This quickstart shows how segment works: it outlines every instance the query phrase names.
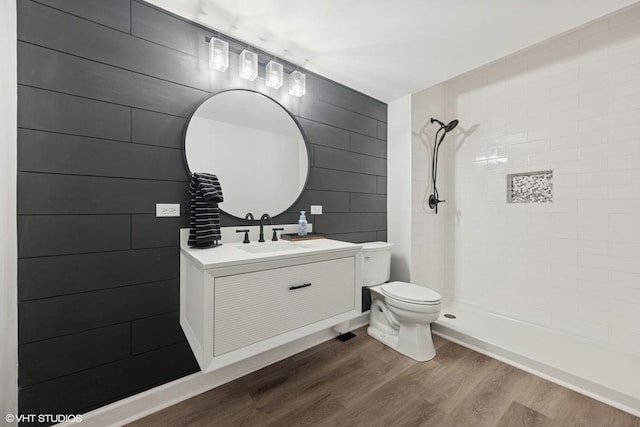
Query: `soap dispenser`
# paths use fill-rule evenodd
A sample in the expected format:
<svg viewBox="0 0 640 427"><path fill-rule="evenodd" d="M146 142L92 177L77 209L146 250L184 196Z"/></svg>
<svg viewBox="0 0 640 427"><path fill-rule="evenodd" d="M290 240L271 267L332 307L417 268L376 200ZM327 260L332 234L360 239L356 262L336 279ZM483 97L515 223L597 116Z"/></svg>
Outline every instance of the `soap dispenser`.
<svg viewBox="0 0 640 427"><path fill-rule="evenodd" d="M298 235L302 236L306 236L307 234L307 220L305 215L306 211L300 211L300 215L298 223Z"/></svg>

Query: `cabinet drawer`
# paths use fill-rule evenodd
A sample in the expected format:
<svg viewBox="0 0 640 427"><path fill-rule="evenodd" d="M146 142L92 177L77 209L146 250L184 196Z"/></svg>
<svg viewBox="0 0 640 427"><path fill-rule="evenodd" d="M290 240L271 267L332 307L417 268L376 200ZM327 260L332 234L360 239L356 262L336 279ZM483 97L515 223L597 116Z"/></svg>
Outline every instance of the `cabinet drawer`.
<svg viewBox="0 0 640 427"><path fill-rule="evenodd" d="M214 278L214 355L217 356L301 327L354 309L355 263L353 257L326 261Z"/></svg>

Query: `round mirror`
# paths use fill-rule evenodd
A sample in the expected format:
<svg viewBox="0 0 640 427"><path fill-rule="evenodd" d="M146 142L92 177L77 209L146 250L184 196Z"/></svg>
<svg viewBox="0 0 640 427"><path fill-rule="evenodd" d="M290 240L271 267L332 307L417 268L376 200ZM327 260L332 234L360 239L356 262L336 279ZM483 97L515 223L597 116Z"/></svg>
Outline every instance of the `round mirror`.
<svg viewBox="0 0 640 427"><path fill-rule="evenodd" d="M303 133L294 117L278 102L260 93L248 90L229 90L215 94L203 102L196 110L188 123L185 135L184 150L187 167L191 173L204 172L216 175L222 188L224 199L219 208L234 217L243 218L251 211L257 218L264 213L274 216L286 211L299 197L306 184L309 168L309 158Z"/></svg>

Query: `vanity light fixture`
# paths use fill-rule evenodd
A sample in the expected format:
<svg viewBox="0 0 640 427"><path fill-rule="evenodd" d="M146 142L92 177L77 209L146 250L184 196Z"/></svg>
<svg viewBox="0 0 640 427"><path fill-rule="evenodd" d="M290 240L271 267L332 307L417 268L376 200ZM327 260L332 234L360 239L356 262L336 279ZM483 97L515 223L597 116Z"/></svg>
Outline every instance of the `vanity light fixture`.
<svg viewBox="0 0 640 427"><path fill-rule="evenodd" d="M289 75L289 94L293 96L299 97L303 96L306 92L306 75L296 70Z"/></svg>
<svg viewBox="0 0 640 427"><path fill-rule="evenodd" d="M217 37L212 37L206 36L205 41L209 43L209 67L220 72L225 72L229 66L229 42ZM248 48L243 50L239 55L239 77L249 81L254 81L258 76L258 54L253 52ZM274 60L270 60L265 68L265 85L270 88L277 89L282 88L284 81L284 65ZM306 94L306 75L298 70L294 70L289 76L289 94L296 97L300 97Z"/></svg>
<svg viewBox="0 0 640 427"><path fill-rule="evenodd" d="M266 66L266 73L265 78L266 82L266 86L271 88L278 89L283 85L283 65L273 60L271 60Z"/></svg>
<svg viewBox="0 0 640 427"><path fill-rule="evenodd" d="M258 56L257 54L246 49L245 49L240 53L239 70L239 77L247 80L251 81L255 80L258 75Z"/></svg>
<svg viewBox="0 0 640 427"><path fill-rule="evenodd" d="M229 62L229 45L226 41L216 38L212 37L209 41L209 67L218 71L224 72L228 68Z"/></svg>

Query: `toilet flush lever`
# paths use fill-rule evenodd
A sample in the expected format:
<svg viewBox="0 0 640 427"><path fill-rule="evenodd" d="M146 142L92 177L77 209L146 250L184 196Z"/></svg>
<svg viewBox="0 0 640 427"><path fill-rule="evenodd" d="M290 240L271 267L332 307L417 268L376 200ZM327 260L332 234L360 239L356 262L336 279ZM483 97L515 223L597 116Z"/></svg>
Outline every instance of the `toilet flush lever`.
<svg viewBox="0 0 640 427"><path fill-rule="evenodd" d="M305 284L291 286L290 285L289 290L294 290L309 287L313 284L310 283L303 283Z"/></svg>

